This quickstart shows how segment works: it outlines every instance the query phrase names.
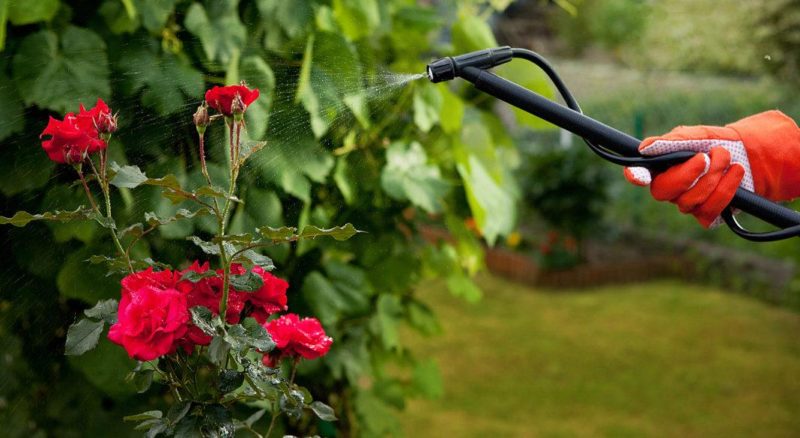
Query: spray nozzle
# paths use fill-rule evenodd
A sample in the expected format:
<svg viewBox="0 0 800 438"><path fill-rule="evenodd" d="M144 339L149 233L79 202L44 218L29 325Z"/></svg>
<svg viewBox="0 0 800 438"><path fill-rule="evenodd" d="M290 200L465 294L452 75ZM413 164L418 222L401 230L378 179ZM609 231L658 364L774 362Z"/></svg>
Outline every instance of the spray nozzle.
<svg viewBox="0 0 800 438"><path fill-rule="evenodd" d="M428 64L427 69L427 77L434 83L450 80L460 75L461 71L467 67L475 67L481 69L488 69L505 63L511 60L513 56L512 49L508 46L503 46L468 53L452 57L447 57L436 60Z"/></svg>

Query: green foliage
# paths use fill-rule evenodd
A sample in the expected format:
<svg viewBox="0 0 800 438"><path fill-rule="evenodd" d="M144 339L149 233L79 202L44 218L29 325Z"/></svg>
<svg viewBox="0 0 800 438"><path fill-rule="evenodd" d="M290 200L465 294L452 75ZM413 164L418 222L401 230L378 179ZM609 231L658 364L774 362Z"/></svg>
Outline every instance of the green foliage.
<svg viewBox="0 0 800 438"><path fill-rule="evenodd" d="M28 11L38 24L8 27L4 64L0 62L0 97L4 97L0 183L8 223L19 225L35 220L49 221L32 233L14 235L15 248L28 238L58 258L4 249L15 279L25 270L43 281L41 300L56 309L47 334L26 332L41 315L21 311L12 334L31 347L22 353L35 362L43 345L63 343L54 333L63 332L88 303L119 297L119 273L128 269L125 258L98 254L115 238L132 245L130 265L135 268L181 266L188 258L207 259L222 252L247 266L278 267L291 286L290 305L302 314L316 313L335 342L329 356L298 370L297 381L312 388L308 396L279 388L286 412L312 411L323 421L334 420L342 435L395 433L398 425L391 415L406 396L436 397L442 392L435 365L408 357L401 330L405 324L430 335L440 331L434 313L413 293L420 280L444 276L453 293L474 302L481 291L469 278L481 266L481 249L474 236L462 229L464 216L474 216L490 242L514 229L519 194L511 172L514 161L505 129L485 104L459 90L422 83L396 84L387 71L419 73L436 48L439 28L453 24L454 50L463 51L497 45L486 22L462 10L456 23L445 22L427 2L356 0L237 1L107 0L90 10L81 2L53 2L68 14ZM267 420L256 415L246 422L235 422L218 401L247 395L243 389L276 391L268 370L246 352L271 348L259 328L246 320L223 331L221 321L194 309L193 321L214 337L208 359L219 364L232 357L238 370L197 383L209 394L208 404L175 404L172 410L160 410L159 374L150 364L135 365L96 330L112 319L103 301L66 334L73 357L51 359L56 366L33 370L24 378L41 383L64 378L63 369L79 376L91 395L108 394L131 412L158 412L134 420L142 430L188 436L201 430L225 433L243 426L265 429ZM120 112L119 139L110 145L113 218L88 216L85 224L68 228L51 220L85 214L75 203L63 207L81 187L57 191L75 178L68 165L53 169L35 146L50 109L62 115L100 97ZM243 80L261 89L261 98L248 108L243 143L250 158L240 174L241 197L203 181L190 114L210 86ZM455 239L442 266L434 267L421 240L408 238L416 229L415 211L441 214ZM215 183L227 187L225 133L213 125L207 132L209 170ZM213 202L231 203L230 235L214 240ZM37 432L50 433L43 409L24 410L24 424L37 424ZM298 436L320 433L322 422L287 423ZM395 366L413 373L414 378L402 380L385 376ZM251 274L232 280L245 289L255 288ZM47 211L56 208L67 213L12 215L13 211ZM3 294L3 299L17 305L27 294ZM29 397L21 388L8 403ZM40 203L39 193L48 193L53 202ZM88 416L105 417L98 406ZM153 397L136 398L139 390ZM367 389L358 382L374 381Z"/></svg>

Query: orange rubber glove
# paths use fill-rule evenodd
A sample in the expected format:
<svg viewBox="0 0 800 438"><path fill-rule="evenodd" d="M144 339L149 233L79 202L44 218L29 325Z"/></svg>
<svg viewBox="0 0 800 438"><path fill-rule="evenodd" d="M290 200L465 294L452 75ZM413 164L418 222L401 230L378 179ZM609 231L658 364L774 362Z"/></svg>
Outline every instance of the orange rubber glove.
<svg viewBox="0 0 800 438"><path fill-rule="evenodd" d="M706 228L721 223L720 214L733 198L737 187L742 187L774 201L788 200L800 196L800 129L794 121L779 111L768 111L748 117L724 127L704 126L679 126L663 136L646 138L638 148L642 155L653 156L678 151L693 151L698 153L692 158L663 172L653 175L647 169L639 167L626 168L624 172L627 179L634 184L642 186L649 185L654 199L676 203L681 212L692 214Z"/></svg>

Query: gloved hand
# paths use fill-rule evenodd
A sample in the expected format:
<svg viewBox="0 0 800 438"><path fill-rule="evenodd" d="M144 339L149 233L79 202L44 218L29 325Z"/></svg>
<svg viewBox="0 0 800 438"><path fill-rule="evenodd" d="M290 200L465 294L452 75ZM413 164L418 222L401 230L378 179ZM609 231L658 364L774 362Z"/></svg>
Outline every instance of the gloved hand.
<svg viewBox="0 0 800 438"><path fill-rule="evenodd" d="M634 184L642 186L649 185L654 199L676 203L681 212L692 214L706 228L721 223L719 215L734 197L736 189L740 186L774 201L788 200L800 196L800 129L794 121L779 111L768 111L748 117L724 127L704 126L679 126L661 137L649 137L642 142L639 149L642 155L653 156L678 151L693 151L698 153L692 158L663 172L654 175L645 168L637 167L626 168L624 172L627 179Z"/></svg>

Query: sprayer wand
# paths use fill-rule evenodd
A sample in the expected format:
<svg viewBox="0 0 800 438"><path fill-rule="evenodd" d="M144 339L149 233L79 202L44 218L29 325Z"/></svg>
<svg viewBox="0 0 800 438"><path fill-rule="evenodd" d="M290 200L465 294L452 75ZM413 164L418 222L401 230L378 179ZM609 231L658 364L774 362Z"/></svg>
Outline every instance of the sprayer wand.
<svg viewBox="0 0 800 438"><path fill-rule="evenodd" d="M658 172L685 161L694 156L695 152L683 151L652 157L642 157L638 150L640 140L584 115L576 101L566 86L547 61L538 54L529 50L504 46L436 60L427 65L427 76L433 83L451 80L459 77L471 83L478 89L542 119L582 137L593 152L610 162L627 167L643 167ZM738 188L735 196L721 216L732 231L743 238L754 241L771 241L800 236L800 213L764 198L743 188ZM535 64L547 74L565 101L566 106L557 103L487 70L508 62L515 58L522 58ZM782 229L768 232L758 233L743 229L733 216L733 209L741 210Z"/></svg>

